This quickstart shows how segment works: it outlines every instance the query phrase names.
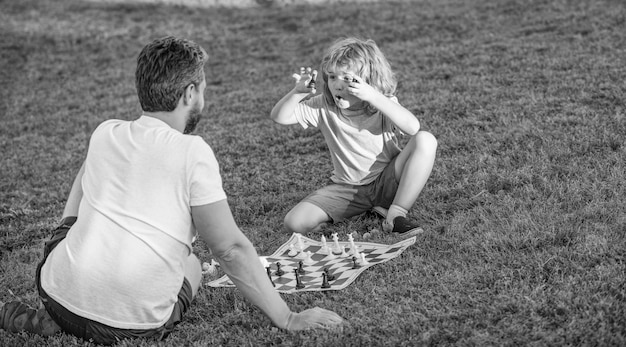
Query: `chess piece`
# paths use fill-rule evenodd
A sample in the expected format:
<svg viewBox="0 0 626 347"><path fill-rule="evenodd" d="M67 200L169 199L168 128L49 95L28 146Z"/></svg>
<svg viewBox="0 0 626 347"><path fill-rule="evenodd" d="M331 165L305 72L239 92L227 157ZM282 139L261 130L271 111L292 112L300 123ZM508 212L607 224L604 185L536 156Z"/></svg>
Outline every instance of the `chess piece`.
<svg viewBox="0 0 626 347"><path fill-rule="evenodd" d="M210 263L205 262L202 266L203 273L209 273L207 274L213 275L215 274L217 270L216 268L217 264L214 259L213 260L212 258Z"/></svg>
<svg viewBox="0 0 626 347"><path fill-rule="evenodd" d="M275 275L280 276L282 276L284 274L284 270L281 269L281 263L279 262L276 263L277 270L275 271Z"/></svg>
<svg viewBox="0 0 626 347"><path fill-rule="evenodd" d="M311 90L311 93L315 94L316 92L316 82L317 74L318 74L317 70L313 70L312 72L311 79L308 85L308 86Z"/></svg>
<svg viewBox="0 0 626 347"><path fill-rule="evenodd" d="M298 268L295 270L300 274L305 274L305 270L303 268L303 261L299 261L298 264Z"/></svg>
<svg viewBox="0 0 626 347"><path fill-rule="evenodd" d="M305 287L300 278L300 276L298 272L298 269L294 269L294 271L296 279L296 289L301 289Z"/></svg>
<svg viewBox="0 0 626 347"><path fill-rule="evenodd" d="M298 233L295 234L296 238L296 250L300 252L303 252L305 248L305 247L304 243L302 239L302 235Z"/></svg>
<svg viewBox="0 0 626 347"><path fill-rule="evenodd" d="M369 263L365 257L365 254L364 253L360 253L360 259L361 259L360 263L361 265L365 265L369 264Z"/></svg>
<svg viewBox="0 0 626 347"><path fill-rule="evenodd" d="M332 236L332 237L334 244L334 248L333 252L335 253L339 253L340 254L345 253L345 250L342 250L342 248L339 243L337 233L333 233Z"/></svg>
<svg viewBox="0 0 626 347"><path fill-rule="evenodd" d="M358 250L353 238L350 236L352 236L350 233L349 243L350 241L350 248L349 253L353 255L356 255L358 252Z"/></svg>
<svg viewBox="0 0 626 347"><path fill-rule="evenodd" d="M322 288L326 289L331 287L330 283L328 282L326 273L322 273L323 279L321 287Z"/></svg>
<svg viewBox="0 0 626 347"><path fill-rule="evenodd" d="M332 253L329 248L327 242L327 241L324 235L321 236L321 241L322 245L320 250L319 251L320 254L324 254L327 255Z"/></svg>
<svg viewBox="0 0 626 347"><path fill-rule="evenodd" d="M354 255L352 258L353 264L352 269L356 269L360 266L357 263L357 259Z"/></svg>
<svg viewBox="0 0 626 347"><path fill-rule="evenodd" d="M329 270L326 266L323 271L326 276L327 280L329 281L333 281L335 278L335 276L329 272Z"/></svg>
<svg viewBox="0 0 626 347"><path fill-rule="evenodd" d="M266 267L266 271L269 279L273 286L274 287L276 286L272 279L271 274L271 269L268 265L268 267Z"/></svg>
<svg viewBox="0 0 626 347"><path fill-rule="evenodd" d="M302 252L306 255L302 261L303 264L309 265L314 264L315 261L312 259L312 255L311 251Z"/></svg>
<svg viewBox="0 0 626 347"><path fill-rule="evenodd" d="M288 256L293 257L295 257L298 253L296 249L294 244L290 244L289 247L289 251Z"/></svg>

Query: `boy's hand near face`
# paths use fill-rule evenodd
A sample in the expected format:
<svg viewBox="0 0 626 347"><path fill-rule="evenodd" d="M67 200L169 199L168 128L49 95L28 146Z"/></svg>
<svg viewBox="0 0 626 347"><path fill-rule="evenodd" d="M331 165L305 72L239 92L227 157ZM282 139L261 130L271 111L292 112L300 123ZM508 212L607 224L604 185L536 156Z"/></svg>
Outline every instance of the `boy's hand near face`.
<svg viewBox="0 0 626 347"><path fill-rule="evenodd" d="M369 102L371 103L378 96L382 95L378 90L368 84L359 76L353 75L352 80L348 85L348 90L350 94L355 96L363 101Z"/></svg>

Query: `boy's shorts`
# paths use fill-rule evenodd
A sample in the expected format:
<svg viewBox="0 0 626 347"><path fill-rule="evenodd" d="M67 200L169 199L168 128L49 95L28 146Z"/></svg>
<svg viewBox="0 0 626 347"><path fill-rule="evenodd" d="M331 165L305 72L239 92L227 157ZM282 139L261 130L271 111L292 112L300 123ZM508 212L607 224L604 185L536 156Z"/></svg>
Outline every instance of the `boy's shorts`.
<svg viewBox="0 0 626 347"><path fill-rule="evenodd" d="M356 185L334 183L317 190L306 197L302 201L314 204L321 209L336 223L371 210L375 206L380 206L388 209L395 197L398 187L398 182L395 175L395 162L397 157L395 156L377 178L371 183L362 186Z"/></svg>
<svg viewBox="0 0 626 347"><path fill-rule="evenodd" d="M48 313L52 318L61 328L65 332L84 339L88 341L91 340L99 344L109 345L126 338L151 338L164 339L173 331L175 326L182 320L183 314L187 311L191 304L193 297L191 285L189 281L185 278L178 296L178 300L174 307L172 314L167 322L159 328L142 330L140 329L121 329L112 327L77 315L68 310L48 296L42 288L40 279L41 269L47 257L57 244L65 238L70 228L76 221L76 217L67 217L62 221L61 226L54 230L52 237L44 244L44 257L37 267L36 278L36 282L40 297Z"/></svg>

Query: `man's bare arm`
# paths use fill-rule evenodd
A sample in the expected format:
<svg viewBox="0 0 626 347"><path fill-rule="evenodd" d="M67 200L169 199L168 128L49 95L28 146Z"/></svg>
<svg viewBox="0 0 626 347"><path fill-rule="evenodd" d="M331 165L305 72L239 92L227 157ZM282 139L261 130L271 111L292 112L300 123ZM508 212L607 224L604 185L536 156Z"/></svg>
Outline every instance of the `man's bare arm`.
<svg viewBox="0 0 626 347"><path fill-rule="evenodd" d="M199 235L208 245L218 260L221 267L245 297L267 315L276 326L291 330L297 330L338 325L344 320L334 312L319 308L314 308L298 313L292 312L271 284L252 244L236 225L227 201L223 200L214 203L200 206L192 207L192 216Z"/></svg>

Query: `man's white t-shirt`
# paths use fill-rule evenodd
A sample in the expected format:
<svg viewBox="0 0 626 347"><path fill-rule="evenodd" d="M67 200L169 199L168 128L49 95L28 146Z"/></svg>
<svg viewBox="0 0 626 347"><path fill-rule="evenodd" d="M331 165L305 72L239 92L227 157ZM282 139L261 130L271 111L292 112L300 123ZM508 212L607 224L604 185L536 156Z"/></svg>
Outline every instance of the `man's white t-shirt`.
<svg viewBox="0 0 626 347"><path fill-rule="evenodd" d="M312 98L299 103L295 111L295 116L301 126L305 128L310 126L318 128L322 133L328 146L334 170L331 177L332 182L356 185L365 185L374 181L394 157L401 152L393 123L380 112L370 115L363 112L359 114L343 115L349 111L342 111L334 105L329 105L321 94ZM391 100L398 101L394 96Z"/></svg>
<svg viewBox="0 0 626 347"><path fill-rule="evenodd" d="M162 326L170 317L184 278L184 264L192 249L192 242L195 232L191 216L191 207L207 204L226 199L217 162L209 145L201 137L182 134L156 118L143 116L134 121L109 120L101 124L91 137L82 180L83 197L80 204L78 218L66 237L51 253L42 268L41 279L42 287L50 297L75 314L114 327L124 329L150 329Z"/></svg>

